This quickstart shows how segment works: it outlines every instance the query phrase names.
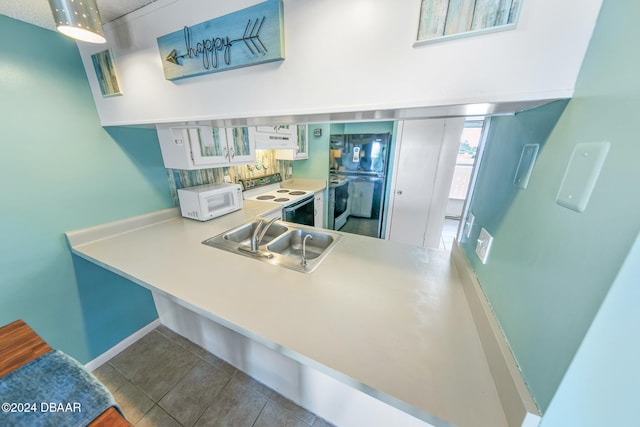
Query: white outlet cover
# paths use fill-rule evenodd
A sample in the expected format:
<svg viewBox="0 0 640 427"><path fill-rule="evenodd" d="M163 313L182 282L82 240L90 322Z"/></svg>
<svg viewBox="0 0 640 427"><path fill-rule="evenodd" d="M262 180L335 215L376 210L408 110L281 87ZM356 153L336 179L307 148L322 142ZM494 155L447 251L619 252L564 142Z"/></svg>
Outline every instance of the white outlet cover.
<svg viewBox="0 0 640 427"><path fill-rule="evenodd" d="M483 264L486 264L493 241L493 238L485 228L482 228L479 236L477 242L476 249L476 253L479 258Z"/></svg>

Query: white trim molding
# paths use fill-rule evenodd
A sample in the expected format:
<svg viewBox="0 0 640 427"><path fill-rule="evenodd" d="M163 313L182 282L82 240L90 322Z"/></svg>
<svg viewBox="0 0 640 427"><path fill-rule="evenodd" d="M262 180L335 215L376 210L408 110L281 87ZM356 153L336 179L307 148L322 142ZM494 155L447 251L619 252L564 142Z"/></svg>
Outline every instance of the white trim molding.
<svg viewBox="0 0 640 427"><path fill-rule="evenodd" d="M541 420L541 415L521 375L519 368L506 339L476 276L463 250L456 241L453 245L452 252L452 260L459 273L466 297L475 322L497 391L509 426L518 427L537 427Z"/></svg>
<svg viewBox="0 0 640 427"><path fill-rule="evenodd" d="M161 323L160 319L157 319L137 331L94 359L85 364L84 367L90 372L96 369L130 346L150 332L160 325Z"/></svg>

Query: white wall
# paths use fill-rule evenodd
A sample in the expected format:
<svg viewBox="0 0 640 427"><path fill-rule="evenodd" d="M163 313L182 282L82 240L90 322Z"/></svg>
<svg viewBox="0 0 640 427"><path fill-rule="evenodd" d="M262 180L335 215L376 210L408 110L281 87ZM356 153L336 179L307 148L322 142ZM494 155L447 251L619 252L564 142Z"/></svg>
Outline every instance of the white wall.
<svg viewBox="0 0 640 427"><path fill-rule="evenodd" d="M160 0L104 27L118 70L124 96L102 98L89 56L105 47L79 44L103 125L134 124L185 120L275 116L463 104L479 102L502 102L570 97L602 0L524 0L518 28L476 37L414 47L420 0L284 0L285 60L171 82L164 79L156 37L256 4L256 0L237 0L233 2L198 0Z"/></svg>

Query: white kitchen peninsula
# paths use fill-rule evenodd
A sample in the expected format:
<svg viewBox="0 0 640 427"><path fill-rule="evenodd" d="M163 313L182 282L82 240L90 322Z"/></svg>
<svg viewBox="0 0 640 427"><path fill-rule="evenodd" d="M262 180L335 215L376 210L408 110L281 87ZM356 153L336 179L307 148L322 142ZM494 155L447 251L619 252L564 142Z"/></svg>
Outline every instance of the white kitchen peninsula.
<svg viewBox="0 0 640 427"><path fill-rule="evenodd" d="M312 274L305 274L202 245L201 241L253 219L274 206L245 200L244 209L211 221L200 222L179 217L176 208L118 222L67 233L72 252L151 290L159 299L241 335L253 343L296 363L294 371L285 373L278 384L269 384L270 366L264 375L248 372L286 396L338 425L358 425L355 417L368 416L384 424L385 407L400 414L394 425L418 425L486 427L507 426L506 420L459 277L446 252L412 247L372 238L347 234ZM303 382L314 376L330 384L322 390L304 388ZM359 400L341 401L337 391L341 386L365 397ZM383 409L377 413L368 406L358 413L358 403L367 399ZM333 407L334 413L325 413L324 407ZM274 362L273 373L281 369ZM188 338L198 340L196 332Z"/></svg>

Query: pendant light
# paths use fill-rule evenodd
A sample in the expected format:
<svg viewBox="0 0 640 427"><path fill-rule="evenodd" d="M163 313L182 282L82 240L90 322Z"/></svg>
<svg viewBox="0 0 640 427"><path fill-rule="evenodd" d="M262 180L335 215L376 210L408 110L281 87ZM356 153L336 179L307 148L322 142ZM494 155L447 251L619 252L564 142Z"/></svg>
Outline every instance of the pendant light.
<svg viewBox="0 0 640 427"><path fill-rule="evenodd" d="M106 43L102 27L102 23L96 2L96 0L48 0L56 23L57 30L62 33L72 38L82 41L99 44Z"/></svg>

